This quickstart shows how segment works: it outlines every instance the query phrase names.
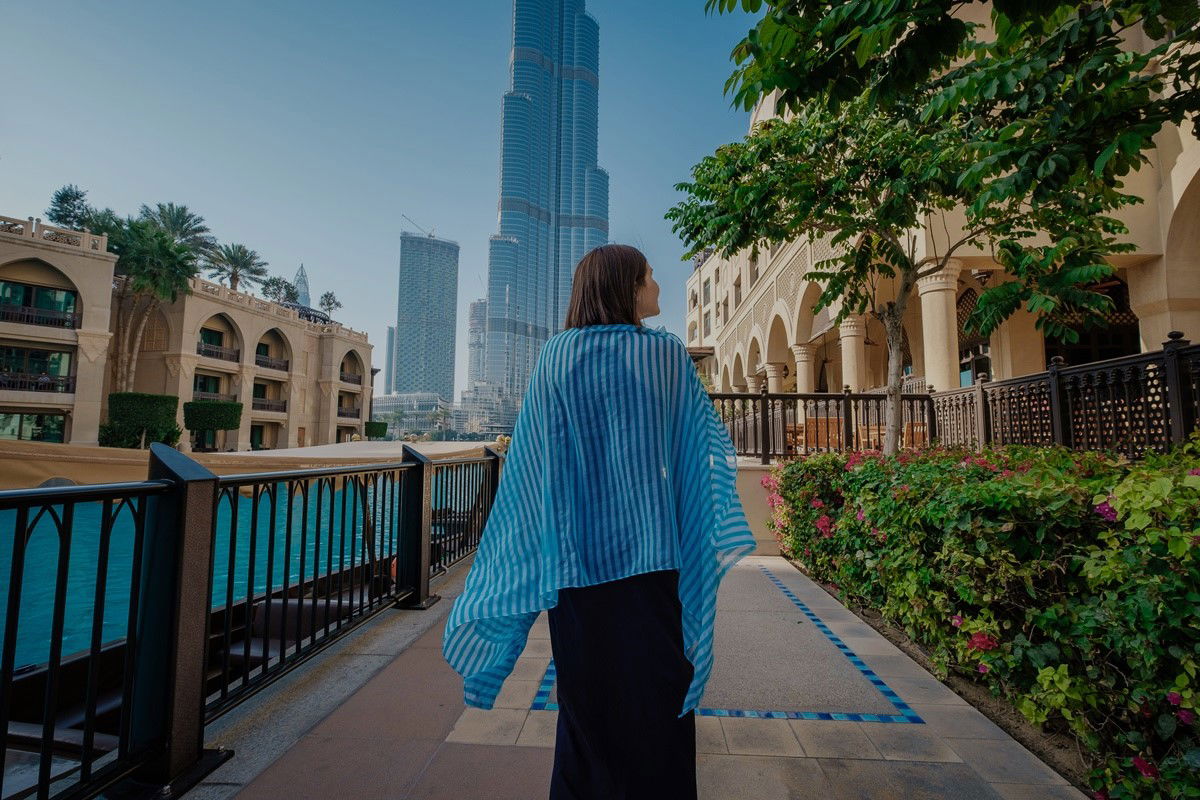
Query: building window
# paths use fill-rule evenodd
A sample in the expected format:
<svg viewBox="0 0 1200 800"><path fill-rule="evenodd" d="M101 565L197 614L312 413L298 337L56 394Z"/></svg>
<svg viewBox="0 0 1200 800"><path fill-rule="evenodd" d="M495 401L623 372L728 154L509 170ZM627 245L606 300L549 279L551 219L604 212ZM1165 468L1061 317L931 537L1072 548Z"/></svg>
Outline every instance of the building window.
<svg viewBox="0 0 1200 800"><path fill-rule="evenodd" d="M267 385L264 383L255 382L253 386L253 399L267 399Z"/></svg>
<svg viewBox="0 0 1200 800"><path fill-rule="evenodd" d="M251 450L259 450L263 449L263 435L264 429L262 425L252 425L250 429L250 444Z"/></svg>
<svg viewBox="0 0 1200 800"><path fill-rule="evenodd" d="M706 311L703 316L703 331L705 336L711 335L711 327L710 314Z"/></svg>
<svg viewBox="0 0 1200 800"><path fill-rule="evenodd" d="M710 304L711 300L711 280L705 280L703 286L703 304L706 306Z"/></svg>
<svg viewBox="0 0 1200 800"><path fill-rule="evenodd" d="M193 390L197 392L211 393L215 394L220 392L220 378L212 375L196 374L194 377Z"/></svg>
<svg viewBox="0 0 1200 800"><path fill-rule="evenodd" d="M750 285L753 286L757 279L759 274L758 267L758 258L757 254L751 254L749 265L750 271Z"/></svg>
<svg viewBox="0 0 1200 800"><path fill-rule="evenodd" d="M7 346L0 346L0 373L31 375L40 375L44 373L52 377L68 377L71 373L71 352L66 352Z"/></svg>
<svg viewBox="0 0 1200 800"><path fill-rule="evenodd" d="M740 304L742 299L741 288L741 280L740 276L734 281L734 308L736 309Z"/></svg>
<svg viewBox="0 0 1200 800"><path fill-rule="evenodd" d="M723 309L720 320L723 325L728 321L729 313L729 299L727 295L723 302Z"/></svg>
<svg viewBox="0 0 1200 800"><path fill-rule="evenodd" d="M0 439L11 439L62 443L65 439L65 414L16 413L0 412Z"/></svg>
<svg viewBox="0 0 1200 800"><path fill-rule="evenodd" d="M223 346L224 335L222 331L206 328L200 328L200 339L202 343L218 347Z"/></svg>
<svg viewBox="0 0 1200 800"><path fill-rule="evenodd" d="M4 321L60 327L77 328L80 321L78 311L78 294L72 290L45 287L0 280L0 320Z"/></svg>
<svg viewBox="0 0 1200 800"><path fill-rule="evenodd" d="M270 357L270 348L268 343L264 342L259 342L256 347L256 356Z"/></svg>
<svg viewBox="0 0 1200 800"><path fill-rule="evenodd" d="M720 278L720 274L719 267L714 269L714 280L719 286Z"/></svg>

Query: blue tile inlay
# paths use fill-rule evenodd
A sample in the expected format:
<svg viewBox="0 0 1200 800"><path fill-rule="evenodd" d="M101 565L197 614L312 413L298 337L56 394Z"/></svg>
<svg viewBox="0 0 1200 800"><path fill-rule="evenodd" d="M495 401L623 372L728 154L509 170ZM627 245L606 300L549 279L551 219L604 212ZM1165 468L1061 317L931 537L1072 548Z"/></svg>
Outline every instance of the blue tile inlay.
<svg viewBox="0 0 1200 800"><path fill-rule="evenodd" d="M822 720L893 723L925 724L923 719L918 715L838 637L828 627L825 623L766 567L758 567L781 591L854 666L900 713L892 715L871 713L730 709L696 708L696 715L703 716L785 719ZM531 710L558 710L558 704L548 701L556 679L555 664L551 658L531 706Z"/></svg>

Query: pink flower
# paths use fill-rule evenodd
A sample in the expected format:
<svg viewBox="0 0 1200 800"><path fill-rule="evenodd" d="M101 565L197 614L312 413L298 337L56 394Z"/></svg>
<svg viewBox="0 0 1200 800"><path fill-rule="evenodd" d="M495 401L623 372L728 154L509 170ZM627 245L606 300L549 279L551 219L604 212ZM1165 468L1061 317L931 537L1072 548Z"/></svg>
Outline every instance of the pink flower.
<svg viewBox="0 0 1200 800"><path fill-rule="evenodd" d="M1105 791L1101 790L1096 790L1092 796L1093 800L1109 800L1109 797Z"/></svg>
<svg viewBox="0 0 1200 800"><path fill-rule="evenodd" d="M776 508L784 503L782 496L777 493L770 493L767 498L768 505L772 508Z"/></svg>
<svg viewBox="0 0 1200 800"><path fill-rule="evenodd" d="M825 538L830 538L832 535L832 519L827 515L823 515L815 521L815 525Z"/></svg>
<svg viewBox="0 0 1200 800"><path fill-rule="evenodd" d="M1096 513L1106 520L1111 522L1117 520L1117 513L1107 500L1093 507Z"/></svg>
<svg viewBox="0 0 1200 800"><path fill-rule="evenodd" d="M1015 474L1012 470L1008 469L1004 469L1001 473L1001 477L1005 478L1010 477Z"/></svg>
<svg viewBox="0 0 1200 800"><path fill-rule="evenodd" d="M807 548L804 548L803 552L805 556L811 555L811 551L810 548L806 547Z"/></svg>
<svg viewBox="0 0 1200 800"><path fill-rule="evenodd" d="M998 642L993 638L987 634L982 632L975 632L971 637L968 643L968 649L976 649L985 651L994 649L998 646Z"/></svg>
<svg viewBox="0 0 1200 800"><path fill-rule="evenodd" d="M1180 709L1176 714L1177 717L1182 724L1189 725L1195 720L1196 716L1193 711L1186 709Z"/></svg>
<svg viewBox="0 0 1200 800"><path fill-rule="evenodd" d="M1133 764L1144 777L1153 778L1159 777L1159 770L1155 765L1139 756L1134 756L1132 760Z"/></svg>
<svg viewBox="0 0 1200 800"><path fill-rule="evenodd" d="M857 511L856 517L857 521L862 521L866 518L864 513L861 509Z"/></svg>
<svg viewBox="0 0 1200 800"><path fill-rule="evenodd" d="M1188 470L1188 474L1195 476L1200 476L1200 467L1196 467L1198 468L1193 468Z"/></svg>
<svg viewBox="0 0 1200 800"><path fill-rule="evenodd" d="M964 621L962 616L958 614L954 614L951 619L951 624L956 627L961 627Z"/></svg>
<svg viewBox="0 0 1200 800"><path fill-rule="evenodd" d="M1181 695L1178 693L1173 691L1167 693L1166 700L1172 705L1178 706L1181 702Z"/></svg>
<svg viewBox="0 0 1200 800"><path fill-rule="evenodd" d="M819 509L824 507L824 504L822 500L818 498L812 499L811 506L814 508Z"/></svg>
<svg viewBox="0 0 1200 800"><path fill-rule="evenodd" d="M981 673L986 674L990 669L988 665L984 662L980 662L977 669Z"/></svg>

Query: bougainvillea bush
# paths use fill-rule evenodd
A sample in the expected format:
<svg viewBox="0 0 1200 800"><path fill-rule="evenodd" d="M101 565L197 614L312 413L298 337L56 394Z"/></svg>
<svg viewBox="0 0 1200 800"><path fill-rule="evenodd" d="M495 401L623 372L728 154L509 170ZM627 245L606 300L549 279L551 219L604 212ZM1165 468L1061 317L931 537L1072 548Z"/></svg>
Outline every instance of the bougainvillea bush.
<svg viewBox="0 0 1200 800"><path fill-rule="evenodd" d="M1078 453L1059 448L1010 448L975 451L933 449L885 458L876 453L825 454L783 462L762 479L773 513L771 525L785 554L848 601L875 609L927 649L941 678L952 672L972 678L1013 703L1032 723L1074 735L1094 766L1089 777L1095 798L1200 798L1200 682L1195 675L1200 657L1200 438L1186 446L1136 462L1097 453Z"/></svg>

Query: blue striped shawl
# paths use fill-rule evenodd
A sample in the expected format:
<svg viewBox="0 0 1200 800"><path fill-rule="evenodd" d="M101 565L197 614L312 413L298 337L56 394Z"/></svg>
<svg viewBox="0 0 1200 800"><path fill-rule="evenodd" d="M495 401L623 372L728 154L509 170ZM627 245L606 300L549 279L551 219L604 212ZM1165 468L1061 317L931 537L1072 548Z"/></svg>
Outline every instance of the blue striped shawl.
<svg viewBox="0 0 1200 800"><path fill-rule="evenodd" d="M542 345L519 411L493 505L461 595L455 600L444 629L443 656L464 679L464 700L468 705L489 710L526 643L529 629L541 611L556 606L559 588L593 585L651 571L678 569L685 652L695 670L680 716L697 707L711 671L717 585L731 566L756 547L735 487L737 457L728 434L704 388L683 342L671 332L630 324L611 324L565 329Z"/></svg>

